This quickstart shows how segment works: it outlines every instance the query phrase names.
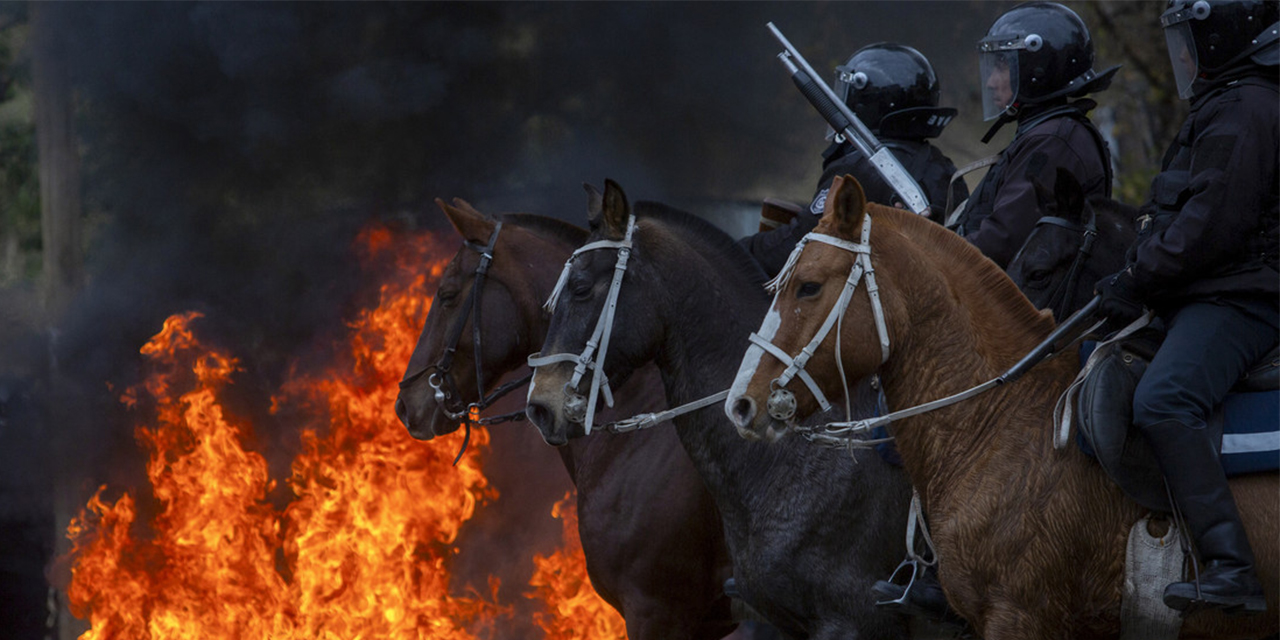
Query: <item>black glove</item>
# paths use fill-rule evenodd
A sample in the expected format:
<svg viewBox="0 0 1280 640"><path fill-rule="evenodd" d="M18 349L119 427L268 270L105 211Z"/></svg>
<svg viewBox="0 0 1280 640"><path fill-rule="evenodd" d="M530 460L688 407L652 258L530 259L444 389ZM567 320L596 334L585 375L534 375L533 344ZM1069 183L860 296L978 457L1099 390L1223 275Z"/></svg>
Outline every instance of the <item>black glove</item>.
<svg viewBox="0 0 1280 640"><path fill-rule="evenodd" d="M1102 328L1103 334L1109 334L1130 324L1145 312L1132 270L1126 269L1103 278L1096 283L1094 290L1096 294L1101 296L1099 314L1108 319Z"/></svg>

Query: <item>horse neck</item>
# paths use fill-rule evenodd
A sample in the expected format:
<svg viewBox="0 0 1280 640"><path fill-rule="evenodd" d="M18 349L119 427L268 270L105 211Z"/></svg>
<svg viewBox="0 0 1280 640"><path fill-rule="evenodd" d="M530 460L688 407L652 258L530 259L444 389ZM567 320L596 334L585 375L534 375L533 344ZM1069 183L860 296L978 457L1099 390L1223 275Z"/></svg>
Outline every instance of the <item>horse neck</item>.
<svg viewBox="0 0 1280 640"><path fill-rule="evenodd" d="M961 479L993 455L1001 458L1000 468L1013 476L1029 474L1052 453L1052 407L1078 369L1070 353L1042 363L1017 380L951 406L899 421L891 427L905 466L915 485L934 501L944 501ZM1028 327L1003 311L1009 308L981 288L961 287L958 305L941 299L930 303L932 313L912 313L912 327L893 349L893 354L880 373L890 410L902 410L967 390L999 376L1038 344L1048 332L1047 327Z"/></svg>
<svg viewBox="0 0 1280 640"><path fill-rule="evenodd" d="M661 267L657 285L665 288L665 301L658 308L664 338L656 358L669 406L674 407L729 389L748 341L748 335L757 328L770 303L761 285L730 265L702 264L691 268L687 261L669 261ZM766 498L751 487L770 476L758 470L777 468L793 444L788 441L774 444L752 443L740 438L722 410L722 402L673 419L679 439L720 507L729 532L745 532L753 500Z"/></svg>

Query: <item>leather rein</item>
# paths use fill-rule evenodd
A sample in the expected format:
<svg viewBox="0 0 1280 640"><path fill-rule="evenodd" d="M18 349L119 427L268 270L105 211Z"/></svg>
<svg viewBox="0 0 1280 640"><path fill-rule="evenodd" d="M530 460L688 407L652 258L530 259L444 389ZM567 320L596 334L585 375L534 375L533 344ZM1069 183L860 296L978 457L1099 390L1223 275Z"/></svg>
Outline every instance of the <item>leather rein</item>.
<svg viewBox="0 0 1280 640"><path fill-rule="evenodd" d="M478 417L480 412L511 392L527 383L532 378L532 373L502 385L477 401L468 404L456 395L457 389L451 369L456 351L466 322L473 316L472 337L476 390L485 389L485 376L482 358L481 315L481 294L493 256L493 251L503 223L499 221L485 246L465 240L464 245L480 254L480 259L474 274L473 282L464 305L464 312L453 320L445 341L445 348L438 361L406 377L399 382L399 389L404 390L424 376L428 376L428 385L433 389L436 402L450 420L461 420L465 429L463 444L454 461L455 466L468 446L472 424L484 426L510 421L520 421L526 418L523 410L485 418Z"/></svg>

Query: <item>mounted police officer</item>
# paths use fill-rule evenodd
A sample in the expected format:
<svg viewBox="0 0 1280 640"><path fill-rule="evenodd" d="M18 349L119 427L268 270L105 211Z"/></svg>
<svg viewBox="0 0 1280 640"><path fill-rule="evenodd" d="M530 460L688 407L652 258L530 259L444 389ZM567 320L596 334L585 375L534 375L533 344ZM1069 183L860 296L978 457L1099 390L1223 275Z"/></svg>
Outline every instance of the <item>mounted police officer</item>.
<svg viewBox="0 0 1280 640"><path fill-rule="evenodd" d="M998 18L979 43L981 76L983 84L984 120L997 120L983 138L985 144L1007 123L1017 122L1017 130L1011 143L997 156L977 164L995 163L949 225L1004 269L1033 230L1040 214L1035 185L1037 181L1052 191L1059 167L1069 170L1083 186L1086 196L1110 196L1112 173L1107 143L1086 115L1097 103L1082 96L1106 89L1118 66L1097 74L1093 69L1094 51L1088 29L1077 13L1054 2L1031 2L1016 6Z"/></svg>
<svg viewBox="0 0 1280 640"><path fill-rule="evenodd" d="M956 109L938 107L940 88L935 72L926 57L912 47L890 43L876 43L861 48L843 65L836 67L835 92L914 177L936 209L933 216L939 223L945 214L943 208L948 200L948 184L955 167L951 160L927 140L938 136L956 114ZM771 277L781 269L794 246L815 227L822 214L828 190L835 177L851 173L862 185L868 201L891 205L900 199L863 154L851 143L831 132L832 143L823 153L823 174L806 213L801 211L788 223L774 229L746 237L741 242ZM967 187L959 182L950 202L959 202L967 196Z"/></svg>
<svg viewBox="0 0 1280 640"><path fill-rule="evenodd" d="M1280 321L1280 99L1278 84L1280 9L1274 0L1173 0L1161 17L1180 97L1190 100L1190 114L1166 155L1142 212L1140 234L1129 252L1125 269L1098 282L1102 311L1116 327L1139 316L1143 304L1152 309L1165 325L1166 337L1137 386L1134 399L1134 425L1148 439L1204 565L1197 581L1171 583L1164 592L1164 602L1173 609L1212 607L1231 613L1254 613L1266 610L1263 588L1255 574L1254 557L1206 420L1244 371L1277 343Z"/></svg>

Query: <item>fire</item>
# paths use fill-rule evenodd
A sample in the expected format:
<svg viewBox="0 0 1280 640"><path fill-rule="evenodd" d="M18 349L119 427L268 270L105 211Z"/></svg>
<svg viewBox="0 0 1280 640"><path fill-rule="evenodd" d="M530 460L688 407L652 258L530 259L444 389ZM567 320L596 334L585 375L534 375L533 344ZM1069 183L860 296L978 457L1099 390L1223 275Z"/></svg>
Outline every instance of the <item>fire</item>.
<svg viewBox="0 0 1280 640"><path fill-rule="evenodd" d="M537 568L529 584L536 588L527 596L540 599L548 603L549 612L535 614L535 622L546 632L548 640L587 640L626 639L626 630L623 618L600 598L590 584L578 532L578 526L574 495L570 493L553 507L552 515L563 520L565 547L547 557L535 556L534 561Z"/></svg>
<svg viewBox="0 0 1280 640"><path fill-rule="evenodd" d="M82 640L186 638L424 638L462 640L493 637L514 614L511 605L498 602L498 580L490 577L487 593L450 594L450 563L457 550L459 530L479 506L498 497L481 470L490 437L483 428L473 428L470 445L455 468L451 444L416 442L399 424L392 410L398 381L423 325L430 300L427 292L443 269L447 247L426 233L405 238L380 227L363 232L360 244L371 257L391 258L392 275L379 285L379 300L352 321L348 343L332 365L310 374L297 373L273 398L273 410L311 416L301 428L301 448L286 483L294 499L281 509L266 499L276 486L263 456L248 447L254 427L228 410L219 397L241 369L239 359L198 340L199 312L173 315L141 350L153 372L146 381L125 391L120 400L152 418L134 432L149 456L150 496L136 498L128 492L111 501L101 487L70 526L72 579L67 591L73 612L91 623ZM554 613L534 614L550 640L625 638L620 617L589 588L572 505L567 499L555 509L564 520L566 548L547 558L535 557L534 594Z"/></svg>

